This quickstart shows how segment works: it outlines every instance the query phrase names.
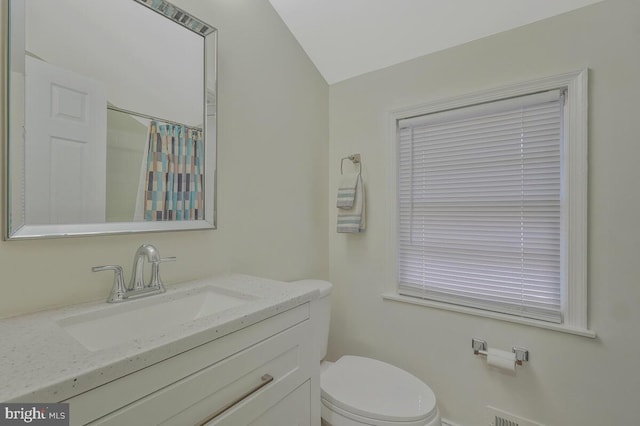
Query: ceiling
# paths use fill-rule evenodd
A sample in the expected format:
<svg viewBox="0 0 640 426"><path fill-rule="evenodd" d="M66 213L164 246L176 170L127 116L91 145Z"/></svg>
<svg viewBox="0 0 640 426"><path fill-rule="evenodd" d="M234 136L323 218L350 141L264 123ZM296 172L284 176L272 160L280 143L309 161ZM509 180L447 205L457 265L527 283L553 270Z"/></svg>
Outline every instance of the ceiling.
<svg viewBox="0 0 640 426"><path fill-rule="evenodd" d="M603 0L269 0L273 6L326 80L330 84L434 52L570 11Z"/></svg>

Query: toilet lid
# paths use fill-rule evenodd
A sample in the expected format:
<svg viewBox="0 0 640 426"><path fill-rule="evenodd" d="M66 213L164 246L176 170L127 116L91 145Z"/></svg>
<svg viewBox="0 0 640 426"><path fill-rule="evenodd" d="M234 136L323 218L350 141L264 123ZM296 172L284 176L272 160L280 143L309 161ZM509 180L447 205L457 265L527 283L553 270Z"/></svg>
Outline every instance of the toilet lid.
<svg viewBox="0 0 640 426"><path fill-rule="evenodd" d="M321 387L322 397L339 408L358 415L374 419L390 421L414 421L429 417L436 409L436 403L435 396L430 388L416 377L397 367L373 359L354 356L344 356L321 374Z"/></svg>

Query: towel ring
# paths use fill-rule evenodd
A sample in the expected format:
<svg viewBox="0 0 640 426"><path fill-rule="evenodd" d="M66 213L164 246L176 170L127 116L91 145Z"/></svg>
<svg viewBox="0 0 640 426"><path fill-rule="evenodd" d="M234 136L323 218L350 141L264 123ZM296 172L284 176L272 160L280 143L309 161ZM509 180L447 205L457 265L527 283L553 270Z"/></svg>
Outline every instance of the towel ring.
<svg viewBox="0 0 640 426"><path fill-rule="evenodd" d="M354 165L358 164L358 173L360 176L361 172L361 158L360 154L352 154L352 155L345 157L344 156L341 160L341 167L340 171L342 176L343 172L343 164L344 160L350 160Z"/></svg>

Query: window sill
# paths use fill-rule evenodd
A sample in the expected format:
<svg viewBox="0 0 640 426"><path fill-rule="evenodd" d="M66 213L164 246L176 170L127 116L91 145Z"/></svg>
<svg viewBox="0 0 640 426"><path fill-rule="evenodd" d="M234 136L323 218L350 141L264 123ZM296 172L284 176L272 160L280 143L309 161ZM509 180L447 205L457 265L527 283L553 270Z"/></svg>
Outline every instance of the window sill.
<svg viewBox="0 0 640 426"><path fill-rule="evenodd" d="M396 293L389 292L381 294L383 299L440 309L499 320L561 332L585 337L596 338L596 332L587 329L574 328L561 324L557 324L509 315L461 306L400 295Z"/></svg>

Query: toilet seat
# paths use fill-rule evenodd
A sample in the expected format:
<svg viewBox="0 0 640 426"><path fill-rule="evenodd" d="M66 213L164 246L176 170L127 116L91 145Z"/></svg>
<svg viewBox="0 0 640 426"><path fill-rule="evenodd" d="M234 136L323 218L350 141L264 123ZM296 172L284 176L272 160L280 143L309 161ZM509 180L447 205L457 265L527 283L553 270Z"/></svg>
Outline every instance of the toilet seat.
<svg viewBox="0 0 640 426"><path fill-rule="evenodd" d="M404 425L424 423L438 415L435 396L430 388L416 377L399 368L383 362L368 358L353 356L344 356L321 373L321 388L322 402L326 407L355 420L374 420L376 424L383 425L401 421Z"/></svg>

